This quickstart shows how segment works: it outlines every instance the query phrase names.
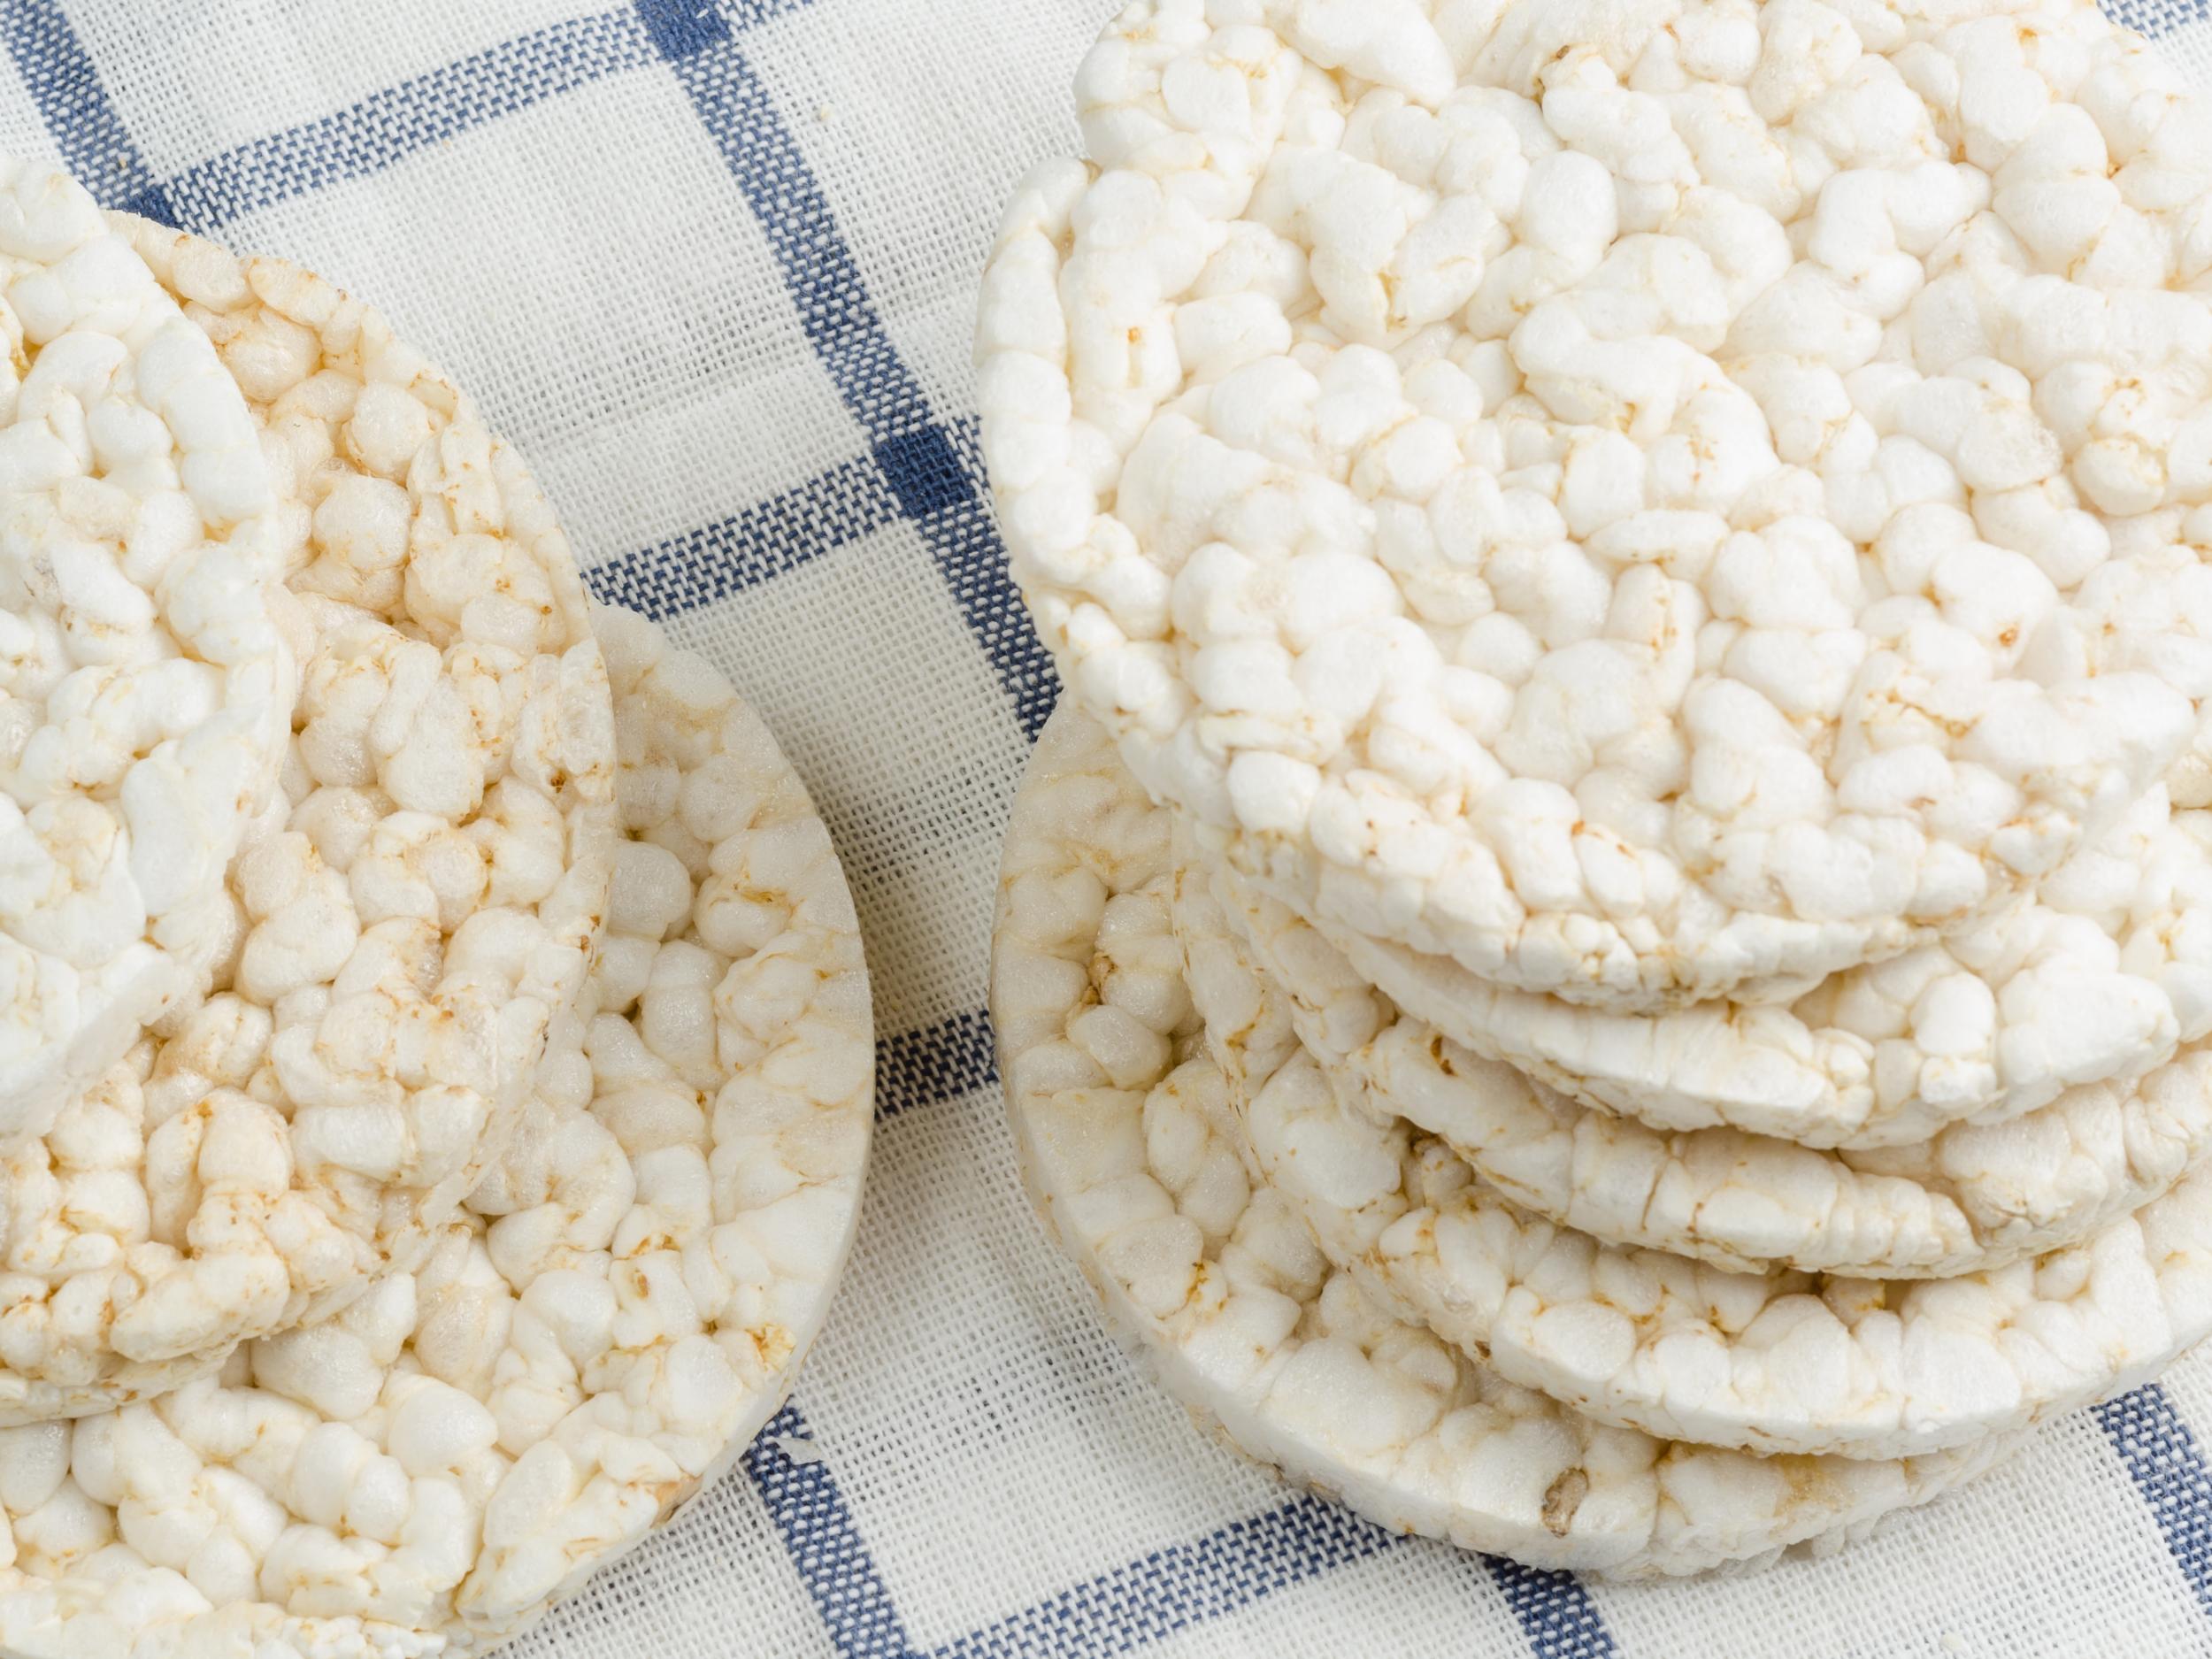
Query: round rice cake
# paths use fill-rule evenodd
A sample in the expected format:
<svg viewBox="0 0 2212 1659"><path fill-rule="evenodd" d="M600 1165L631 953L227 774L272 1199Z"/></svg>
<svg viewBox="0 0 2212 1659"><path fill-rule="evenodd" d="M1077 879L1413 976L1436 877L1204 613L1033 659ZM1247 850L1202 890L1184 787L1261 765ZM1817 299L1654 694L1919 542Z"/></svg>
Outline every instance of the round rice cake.
<svg viewBox="0 0 2212 1659"><path fill-rule="evenodd" d="M1747 1005L1723 999L1650 1015L1614 1013L1499 985L1451 962L1327 926L1318 929L1361 977L1452 1040L1585 1102L1671 1131L1728 1126L1815 1147L1866 1148L1924 1142L1956 1123L1994 1124L2047 1105L2082 1083L2130 1083L2212 1034L2212 811L2170 810L2163 785L2151 789L2113 831L2078 851L2028 899L1990 921L1895 956L1832 975L1789 1004Z"/></svg>
<svg viewBox="0 0 2212 1659"><path fill-rule="evenodd" d="M2139 38L2081 0L1976 0L1935 8L1687 0L1210 7L1201 0L1140 0L1110 25L1077 77L1087 160L1048 164L1017 191L984 280L976 345L984 448L1017 578L1074 701L1106 724L1147 789L1210 826L1225 858L1328 925L1455 960L1473 974L1617 1012L1785 989L1978 923L2054 870L2170 771L2178 804L2206 805L2212 565L2212 308L2196 204L2212 183L2212 118Z"/></svg>
<svg viewBox="0 0 2212 1659"><path fill-rule="evenodd" d="M118 219L245 389L276 477L288 584L312 631L279 801L232 863L206 999L173 1014L39 1136L0 1156L0 1424L81 1414L142 1398L216 1368L238 1341L332 1315L380 1273L418 1262L504 1143L528 1095L552 1018L576 997L609 902L615 837L615 740L607 680L572 553L538 488L461 394L360 303L280 260L241 261L207 242Z"/></svg>
<svg viewBox="0 0 2212 1659"><path fill-rule="evenodd" d="M277 1659L478 1653L512 1637L717 1478L781 1403L824 1317L855 1232L872 1123L873 1030L857 918L825 827L772 735L720 676L633 616L597 613L615 686L625 832L614 907L585 995L549 1056L523 1133L419 1267L389 1276L334 1319L242 1347L219 1376L118 1411L0 1432L0 1487L11 1563L0 1571L0 1644L27 1659L218 1651Z"/></svg>
<svg viewBox="0 0 2212 1659"><path fill-rule="evenodd" d="M1184 949L1187 984L1261 1178L1287 1195L1327 1256L1386 1307L1484 1360L1504 1376L1609 1423L1755 1451L1897 1457L1960 1447L2116 1394L2155 1374L2212 1330L2212 1168L2198 1170L2144 1209L2078 1245L1968 1277L1893 1282L1794 1272L1734 1273L1661 1251L1619 1248L1531 1215L1481 1180L1443 1142L1348 1103L1299 1041L1282 996L1240 960L1206 877L1188 863L1176 875L1173 922Z"/></svg>
<svg viewBox="0 0 2212 1659"><path fill-rule="evenodd" d="M0 161L0 1146L45 1129L65 1101L119 1059L146 1024L188 997L202 974L227 864L274 789L297 688L269 515L272 485L244 401L210 347L79 184L54 167Z"/></svg>
<svg viewBox="0 0 2212 1659"><path fill-rule="evenodd" d="M1082 756L1094 733L1066 710L1048 724L1015 804L995 931L992 1005L1010 1115L1033 1194L1048 1223L1175 1397L1251 1455L1396 1531L1423 1532L1540 1566L1642 1578L1770 1559L1786 1548L1828 1549L1990 1465L2015 1443L2001 1435L1959 1451L1899 1461L1754 1455L1608 1427L1502 1376L1418 1326L1387 1317L1327 1263L1285 1195L1250 1177L1221 1070L1207 1052L1171 930L1168 815L1107 785Z"/></svg>
<svg viewBox="0 0 2212 1659"><path fill-rule="evenodd" d="M1484 1179L1525 1210L1611 1242L1666 1250L1743 1272L1783 1267L1878 1279L1944 1277L2003 1264L2087 1236L2164 1194L2212 1147L2212 1045L2199 1044L2131 1085L2096 1084L2070 1089L2051 1104L1997 1125L1955 1125L1923 1146L1824 1151L1726 1128L1672 1133L1583 1105L1404 1015L1302 917L1216 865L1233 941L1285 999L1302 1041L1348 1101L1441 1137ZM1159 815L1098 725L1071 707L1056 715L1060 771L1082 773L1118 813Z"/></svg>

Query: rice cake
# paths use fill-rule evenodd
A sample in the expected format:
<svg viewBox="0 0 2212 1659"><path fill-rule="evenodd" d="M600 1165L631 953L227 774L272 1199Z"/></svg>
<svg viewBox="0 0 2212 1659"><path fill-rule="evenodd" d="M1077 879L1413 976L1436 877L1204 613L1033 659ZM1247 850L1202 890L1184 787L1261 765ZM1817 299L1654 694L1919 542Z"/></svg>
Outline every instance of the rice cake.
<svg viewBox="0 0 2212 1659"><path fill-rule="evenodd" d="M2193 205L2212 182L2212 114L2139 38L2084 0L1849 9L1715 0L1211 8L1200 0L1142 0L1110 24L1077 76L1087 160L1048 163L1017 188L986 275L975 342L984 447L1016 576L1073 700L1108 726L1146 788L1213 829L1224 856L1318 921L1454 960L1476 975L1618 1012L1640 1012L1819 977L1977 924L2052 871L2164 775L2200 794L2212 575L2194 552L2212 526L2212 315Z"/></svg>
<svg viewBox="0 0 2212 1659"><path fill-rule="evenodd" d="M1348 1099L1439 1135L1488 1181L1525 1208L1615 1243L1655 1247L1741 1271L1779 1266L1882 1279L1941 1277L2002 1265L2079 1240L2161 1196L2212 1150L2212 1046L2200 1039L2140 1079L2072 1087L2047 1104L1997 1124L1953 1124L1923 1144L1827 1150L1724 1127L1670 1132L1575 1101L1511 1066L1466 1050L1374 989L1340 951L1294 912L1225 871L1216 870L1232 925L1264 976L1286 995L1302 1040Z"/></svg>
<svg viewBox="0 0 2212 1659"><path fill-rule="evenodd" d="M209 242L118 215L126 234L244 389L276 480L286 582L312 631L279 802L232 864L209 995L179 1011L36 1138L0 1158L0 1423L74 1415L142 1398L215 1369L237 1342L333 1315L380 1273L419 1262L503 1144L528 1095L551 1020L580 989L614 875L614 736L607 683L572 551L537 486L465 397L367 307L280 260L241 261Z"/></svg>
<svg viewBox="0 0 2212 1659"><path fill-rule="evenodd" d="M1286 1194L1327 1256L1389 1310L1429 1329L1508 1376L1603 1421L1748 1450L1894 1457L1962 1447L2116 1394L2154 1375L2212 1330L2212 1168L2199 1169L2159 1199L2076 1245L1974 1275L1897 1283L1798 1272L1734 1273L1661 1251L1618 1248L1530 1215L1480 1179L1445 1145L1381 1114L1353 1108L1300 1044L1283 999L1239 954L1208 882L1187 863L1179 869L1173 909L1192 995L1261 1177Z"/></svg>
<svg viewBox="0 0 2212 1659"><path fill-rule="evenodd" d="M1670 1131L1732 1128L1819 1148L1902 1146L1928 1140L1958 1123L1986 1126L2046 1106L2081 1084L2131 1082L2212 1033L2212 811L2171 810L2162 784L2147 794L2112 832L2076 853L2025 900L1991 921L1880 962L1832 974L1786 1004L1746 1004L1723 999L1653 1015L1616 1014L1497 985L1450 962L1327 926L1318 930L1362 978L1452 1040L1588 1104Z"/></svg>
<svg viewBox="0 0 2212 1659"><path fill-rule="evenodd" d="M1171 856L1165 813L1110 787L1083 761L1093 734L1070 709L1048 723L1017 800L1001 880L991 994L1010 1118L1040 1212L1172 1394L1255 1457L1335 1496L1393 1531L1416 1531L1539 1566L1642 1578L1770 1559L1786 1548L1824 1551L1986 1467L2012 1446L2002 1436L1962 1452L1902 1461L1753 1456L1604 1426L1502 1377L1417 1327L1385 1317L1324 1259L1285 1198L1249 1176L1221 1072L1206 1051L1169 922Z"/></svg>
<svg viewBox="0 0 2212 1659"><path fill-rule="evenodd" d="M298 685L272 524L272 484L243 397L208 344L80 185L55 168L0 158L0 1147L46 1130L65 1101L118 1062L145 1025L189 999L206 972L211 939L219 939L225 870L274 790Z"/></svg>
<svg viewBox="0 0 2212 1659"><path fill-rule="evenodd" d="M0 1432L0 1487L11 1563L0 1571L0 1644L27 1659L250 1651L257 1659L399 1659L479 1653L515 1635L717 1478L780 1405L823 1320L854 1233L872 1122L872 1039L867 983L854 908L823 824L765 727L718 675L633 616L598 612L615 685L625 839L613 913L585 996L549 1056L524 1133L419 1267L389 1276L334 1319L242 1347L219 1375L117 1412Z"/></svg>

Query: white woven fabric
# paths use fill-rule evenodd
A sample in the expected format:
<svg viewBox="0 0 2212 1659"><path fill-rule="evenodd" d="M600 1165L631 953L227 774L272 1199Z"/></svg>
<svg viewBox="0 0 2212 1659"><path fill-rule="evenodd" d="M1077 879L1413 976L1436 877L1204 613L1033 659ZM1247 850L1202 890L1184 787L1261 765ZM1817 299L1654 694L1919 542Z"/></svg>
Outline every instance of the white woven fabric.
<svg viewBox="0 0 2212 1659"><path fill-rule="evenodd" d="M1102 1327L1086 1287L1046 1242L1017 1183L982 1016L993 876L1010 794L1052 693L981 505L966 362L974 283L1002 200L1030 164L1074 145L1070 76L1112 0L637 0L594 12L568 0L7 0L0 5L0 147L63 157L101 194L244 247L299 258L376 302L475 393L560 507L602 595L654 611L725 669L770 718L827 813L863 908L882 1042L881 1123L858 1255L793 1407L692 1513L514 1650L565 1659L953 1655L2212 1655L2212 1355L2125 1401L2056 1425L2016 1464L1840 1558L1735 1580L1631 1590L1578 1584L1386 1536L1325 1503L1288 1493L1198 1435ZM2203 0L2111 0L2201 76L2212 77Z"/></svg>

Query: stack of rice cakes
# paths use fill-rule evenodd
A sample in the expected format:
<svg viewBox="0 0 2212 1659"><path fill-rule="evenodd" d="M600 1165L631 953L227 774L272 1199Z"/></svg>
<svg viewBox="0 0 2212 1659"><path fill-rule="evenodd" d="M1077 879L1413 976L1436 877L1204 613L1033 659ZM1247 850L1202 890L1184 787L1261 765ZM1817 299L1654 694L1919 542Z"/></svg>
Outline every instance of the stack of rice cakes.
<svg viewBox="0 0 2212 1659"><path fill-rule="evenodd" d="M1670 1575L1830 1547L1989 1466L2036 1423L2149 1379L2212 1330L2212 119L2135 35L2074 0L1786 0L1220 6L1143 0L1110 24L1077 79L1087 160L1047 164L1018 191L986 277L976 345L987 457L1018 580L1067 688L1018 798L1002 875L993 996L1011 1115L1040 1209L1181 1401L1251 1454L1384 1521L1544 1566Z"/></svg>
<svg viewBox="0 0 2212 1659"><path fill-rule="evenodd" d="M634 616L591 606L549 503L467 398L372 311L312 274L100 210L65 174L0 165L0 319L12 333L12 416L1 430L0 979L0 1648L37 1659L244 1650L268 1657L479 1652L522 1629L712 1481L781 1402L826 1312L853 1235L872 1122L872 1030L856 917L827 832L772 736L720 675Z"/></svg>

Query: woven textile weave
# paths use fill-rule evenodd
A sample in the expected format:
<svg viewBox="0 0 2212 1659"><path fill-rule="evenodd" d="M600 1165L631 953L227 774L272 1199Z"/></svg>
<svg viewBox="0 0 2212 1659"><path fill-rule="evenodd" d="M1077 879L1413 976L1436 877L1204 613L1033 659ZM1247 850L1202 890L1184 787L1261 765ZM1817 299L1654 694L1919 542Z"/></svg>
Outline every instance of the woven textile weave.
<svg viewBox="0 0 2212 1659"><path fill-rule="evenodd" d="M1075 147L1070 77L1113 0L641 0L591 10L569 0L0 0L0 147L61 158L102 197L250 250L288 255L374 301L472 392L526 456L563 514L600 596L646 611L723 667L769 718L825 809L860 901L878 1002L882 1118L859 1248L827 1332L788 1406L736 1470L674 1526L517 1646L518 1659L777 1659L1453 1655L1576 1659L2212 1655L2212 1353L2110 1404L2058 1423L1999 1473L1838 1559L1737 1578L1632 1590L1582 1583L1395 1537L1271 1481L1202 1437L1104 1329L1078 1275L1047 1244L1016 1179L983 1010L995 866L1013 784L1055 695L1050 671L1017 603L984 499L967 364L974 285L1002 200L1031 164ZM2212 31L2202 0L2108 0L2210 84Z"/></svg>

